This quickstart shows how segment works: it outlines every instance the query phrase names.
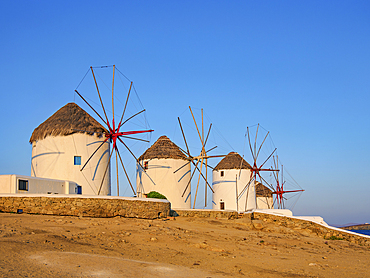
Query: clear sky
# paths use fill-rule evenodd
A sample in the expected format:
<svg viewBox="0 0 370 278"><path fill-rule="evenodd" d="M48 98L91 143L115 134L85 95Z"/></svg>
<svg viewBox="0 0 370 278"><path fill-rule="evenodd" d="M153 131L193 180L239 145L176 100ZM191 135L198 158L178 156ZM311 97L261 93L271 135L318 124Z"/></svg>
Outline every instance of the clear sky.
<svg viewBox="0 0 370 278"><path fill-rule="evenodd" d="M74 100L74 90L90 66L115 65L134 83L147 114L150 125L154 130L151 144L161 135L167 135L177 144L184 148L177 123L177 116L188 117L187 107L202 108L230 147L229 151L243 152L245 128L259 123L270 132L284 166L305 191L294 208L294 215L320 215L331 224L359 223L370 222L369 122L370 118L370 3L366 1L0 1L0 36L0 87L0 123L2 134L0 174L30 174L31 147L28 141L33 130L63 105ZM134 176L134 166L130 170Z"/></svg>

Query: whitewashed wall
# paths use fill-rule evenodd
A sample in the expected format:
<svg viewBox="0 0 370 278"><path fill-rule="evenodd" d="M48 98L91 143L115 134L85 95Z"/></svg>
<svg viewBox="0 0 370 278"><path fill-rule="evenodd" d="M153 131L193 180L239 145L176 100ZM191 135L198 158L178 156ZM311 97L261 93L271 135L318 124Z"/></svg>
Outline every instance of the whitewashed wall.
<svg viewBox="0 0 370 278"><path fill-rule="evenodd" d="M31 194L76 194L76 188L77 184L73 182L62 180L39 178L12 174L14 175L0 175L0 193L8 193ZM19 190L19 180L27 181L28 186L28 190Z"/></svg>
<svg viewBox="0 0 370 278"><path fill-rule="evenodd" d="M89 162L83 171L80 170L90 156L104 140L104 137L98 138L97 136L78 133L71 135L54 137L49 136L32 144L31 176L53 179L66 180L72 181L81 186L83 195L97 195L107 164L109 164L110 146L109 141L103 145ZM108 166L108 170L101 189L100 195L111 195L110 176L110 166ZM81 156L81 165L74 165L74 156Z"/></svg>
<svg viewBox="0 0 370 278"><path fill-rule="evenodd" d="M212 185L214 191L212 204L213 209L220 209L221 207L220 203L224 201L224 210L230 210L245 211L251 209L256 209L256 202L255 185L252 181L247 189L247 190L242 191L249 182L250 178L250 170L246 169L242 169L241 171L237 169L228 169L226 170L213 171L213 181ZM221 176L221 171L225 172L224 173L224 177ZM237 196L241 195L238 199L238 208L237 205ZM240 171L240 177L238 176Z"/></svg>
<svg viewBox="0 0 370 278"><path fill-rule="evenodd" d="M136 167L136 181L138 197L142 197L151 191L156 191L167 197L171 204L171 208L178 208L191 209L191 186L190 184L182 198L182 195L190 179L191 170L190 163L184 160L174 159L150 159L141 161L143 166L146 160L148 162L148 169L144 172L138 164ZM174 174L173 172L185 164L189 164Z"/></svg>
<svg viewBox="0 0 370 278"><path fill-rule="evenodd" d="M257 208L260 209L273 209L273 198L271 197L257 197Z"/></svg>

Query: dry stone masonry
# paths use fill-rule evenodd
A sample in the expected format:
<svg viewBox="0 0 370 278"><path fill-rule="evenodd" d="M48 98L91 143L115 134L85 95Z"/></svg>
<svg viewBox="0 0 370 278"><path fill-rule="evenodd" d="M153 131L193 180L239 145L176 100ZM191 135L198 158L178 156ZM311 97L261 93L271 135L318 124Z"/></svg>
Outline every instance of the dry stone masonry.
<svg viewBox="0 0 370 278"><path fill-rule="evenodd" d="M184 217L189 217L208 218L229 219L237 219L238 217L238 212L234 211L225 210L221 210L197 209L192 209L188 210L184 209L177 209L171 211L171 215L175 217L179 216Z"/></svg>
<svg viewBox="0 0 370 278"><path fill-rule="evenodd" d="M20 212L32 214L44 214L51 215L74 216L97 217L113 217L117 216L147 219L153 219L167 217L170 215L170 203L166 200L142 200L134 198L109 198L93 197L89 198L73 197L67 197L27 196L0 196L0 212L6 212L15 213Z"/></svg>
<svg viewBox="0 0 370 278"><path fill-rule="evenodd" d="M370 246L370 238L363 236L350 233L343 230L338 229L334 229L328 226L324 226L313 222L295 218L264 213L254 212L250 214L246 214L245 217L250 217L252 222L253 226L258 229L262 229L269 224L272 224L290 229L300 233L303 235L315 234L320 237L324 239L331 240L344 240L361 245L366 246Z"/></svg>

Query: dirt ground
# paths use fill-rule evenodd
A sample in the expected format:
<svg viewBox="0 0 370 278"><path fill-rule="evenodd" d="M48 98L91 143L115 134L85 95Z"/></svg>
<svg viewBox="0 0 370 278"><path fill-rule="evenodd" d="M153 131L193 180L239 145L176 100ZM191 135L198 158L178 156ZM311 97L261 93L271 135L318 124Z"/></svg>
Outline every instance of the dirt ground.
<svg viewBox="0 0 370 278"><path fill-rule="evenodd" d="M121 218L87 218L18 214L0 213L0 277L7 277L370 277L370 249L341 240L326 240L307 233L303 234L292 230L273 226L259 230L252 228L244 219L230 220L187 218L148 220Z"/></svg>

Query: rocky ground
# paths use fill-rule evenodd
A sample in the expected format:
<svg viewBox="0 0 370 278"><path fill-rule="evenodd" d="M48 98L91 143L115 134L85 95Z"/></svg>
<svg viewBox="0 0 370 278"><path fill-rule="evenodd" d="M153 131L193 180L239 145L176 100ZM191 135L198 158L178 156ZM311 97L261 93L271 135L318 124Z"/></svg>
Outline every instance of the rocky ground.
<svg viewBox="0 0 370 278"><path fill-rule="evenodd" d="M256 229L244 219L231 220L178 217L173 219L146 220L122 218L87 218L18 214L0 213L0 277L7 277L370 277L370 248L341 240L325 240L313 234L302 233L287 228L270 225Z"/></svg>

